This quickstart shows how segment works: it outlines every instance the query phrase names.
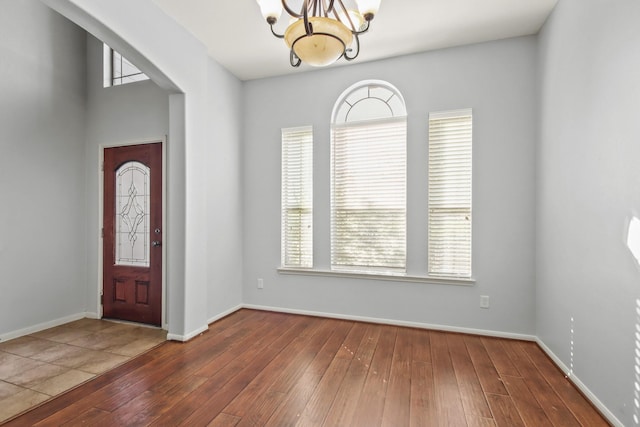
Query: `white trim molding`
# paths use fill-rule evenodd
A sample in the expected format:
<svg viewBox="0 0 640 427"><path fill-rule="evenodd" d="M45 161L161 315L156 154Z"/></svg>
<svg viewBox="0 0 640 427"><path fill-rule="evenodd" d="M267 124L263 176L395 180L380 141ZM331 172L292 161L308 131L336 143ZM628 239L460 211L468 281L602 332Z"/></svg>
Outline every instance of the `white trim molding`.
<svg viewBox="0 0 640 427"><path fill-rule="evenodd" d="M209 327L207 324L187 334L181 335L183 334L179 334L167 333L167 340L172 341L186 342L207 331L208 331Z"/></svg>
<svg viewBox="0 0 640 427"><path fill-rule="evenodd" d="M168 333L167 336L167 340L177 341L182 342L186 342L205 332L209 329L209 325L239 310L245 307L242 305L238 305L216 315L207 320L207 325L201 327L185 335Z"/></svg>
<svg viewBox="0 0 640 427"><path fill-rule="evenodd" d="M325 277L338 277L358 279L403 282L422 283L444 285L473 286L476 282L475 278L456 278L429 276L421 276L401 274L372 273L326 270L283 267L280 267L276 269L279 274L290 275L320 276Z"/></svg>
<svg viewBox="0 0 640 427"><path fill-rule="evenodd" d="M566 366L558 356L554 354L548 346L538 337L536 337L536 342L541 348L552 360L560 369L565 375L585 396L614 427L624 427L624 424L619 420L614 415L597 397L572 371Z"/></svg>
<svg viewBox="0 0 640 427"><path fill-rule="evenodd" d="M240 309L244 308L242 304L241 304L234 307L224 311L212 317L208 320L208 324L211 324L219 320L232 314L237 311L242 310Z"/></svg>
<svg viewBox="0 0 640 427"><path fill-rule="evenodd" d="M338 319L380 324L433 330L477 335L520 340L529 341L536 341L537 337L530 335L478 329L424 323L362 316L357 316L335 313L318 312L314 311L293 309L288 308L247 304L243 304L243 308L267 311L286 313Z"/></svg>

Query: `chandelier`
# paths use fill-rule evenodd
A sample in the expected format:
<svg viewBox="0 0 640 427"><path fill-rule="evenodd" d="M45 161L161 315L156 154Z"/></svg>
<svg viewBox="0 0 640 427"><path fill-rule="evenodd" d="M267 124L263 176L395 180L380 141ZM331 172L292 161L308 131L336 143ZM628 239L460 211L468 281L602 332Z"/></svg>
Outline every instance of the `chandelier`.
<svg viewBox="0 0 640 427"><path fill-rule="evenodd" d="M300 8L295 10L290 6L291 0L257 0L263 15L270 27L272 33L275 37L284 39L290 50L290 62L293 67L298 67L303 62L313 66L326 66L343 57L350 62L358 56L360 49L359 36L368 31L370 24L378 10L381 0L356 0L358 10L349 9L344 5L343 0L303 0ZM290 22L283 34L278 34L274 28L284 9L290 17Z"/></svg>

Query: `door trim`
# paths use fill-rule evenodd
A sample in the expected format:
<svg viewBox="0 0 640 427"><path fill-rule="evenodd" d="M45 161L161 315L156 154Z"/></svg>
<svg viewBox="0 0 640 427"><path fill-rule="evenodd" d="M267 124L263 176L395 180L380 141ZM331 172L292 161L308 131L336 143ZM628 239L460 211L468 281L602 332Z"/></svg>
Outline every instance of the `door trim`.
<svg viewBox="0 0 640 427"><path fill-rule="evenodd" d="M98 271L96 309L99 318L103 318L103 307L101 303L101 298L103 290L103 275L104 271L103 256L103 242L102 231L104 216L104 173L103 169L104 161L104 148L121 147L137 145L160 143L162 150L162 228L163 232L162 257L162 283L161 328L168 331L167 315L167 285L166 280L167 258L167 248L169 244L170 237L170 233L167 229L167 193L166 168L167 136L162 137L113 143L98 144L98 166L97 168L99 177L98 204L98 224L97 228L98 244Z"/></svg>

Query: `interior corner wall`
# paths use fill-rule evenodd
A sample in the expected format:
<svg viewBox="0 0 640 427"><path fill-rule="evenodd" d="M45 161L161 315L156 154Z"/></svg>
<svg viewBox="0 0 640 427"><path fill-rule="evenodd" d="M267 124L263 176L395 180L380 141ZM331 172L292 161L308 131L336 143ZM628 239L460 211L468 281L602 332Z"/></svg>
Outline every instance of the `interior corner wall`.
<svg viewBox="0 0 640 427"><path fill-rule="evenodd" d="M534 333L535 147L537 119L536 71L537 39L531 36L436 51L372 62L245 82L244 105L244 262L243 299L246 304L284 309L399 321L527 335ZM473 267L476 285L462 286L278 274L277 269L280 264L280 200L281 128L312 125L314 134L314 264L317 269L330 269L330 218L329 127L332 108L342 92L356 82L369 79L385 80L398 88L405 98L408 112L408 274L425 275L427 271L427 133L429 112L472 107L474 124L473 159ZM491 309L480 309L480 295L490 295ZM257 289L257 278L264 279L264 289Z"/></svg>
<svg viewBox="0 0 640 427"><path fill-rule="evenodd" d="M85 102L85 32L36 0L0 1L0 95L0 233L0 336L84 313L86 265L85 243L86 233L84 169Z"/></svg>
<svg viewBox="0 0 640 427"><path fill-rule="evenodd" d="M640 245L639 231L629 224L640 216L640 51L640 3L635 0L561 0L540 34L540 138L537 155L537 292L536 314L538 337L568 369L573 379L583 384L622 425L637 425L639 417L640 355L640 261L630 248Z"/></svg>
<svg viewBox="0 0 640 427"><path fill-rule="evenodd" d="M126 144L138 142L161 141L169 134L169 93L150 80L142 81L119 86L103 88L103 43L91 35L87 33L87 99L86 118L87 128L85 170L86 175L87 219L87 259L86 300L87 312L98 312L98 291L102 280L99 276L99 252L101 223L99 223L100 185L100 150L102 146Z"/></svg>
<svg viewBox="0 0 640 427"><path fill-rule="evenodd" d="M205 230L207 242L207 320L212 321L242 304L242 191L242 118L242 82L212 59L209 59L207 70L207 116L210 126L208 139L203 156L206 160L206 200L207 226Z"/></svg>

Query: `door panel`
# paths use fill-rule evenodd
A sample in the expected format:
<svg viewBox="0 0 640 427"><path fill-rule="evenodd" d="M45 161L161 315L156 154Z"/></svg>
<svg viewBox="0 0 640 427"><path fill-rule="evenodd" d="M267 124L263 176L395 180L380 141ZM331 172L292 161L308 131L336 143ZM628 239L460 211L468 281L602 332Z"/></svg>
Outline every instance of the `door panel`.
<svg viewBox="0 0 640 427"><path fill-rule="evenodd" d="M105 148L104 154L103 271L103 317L157 325L161 325L162 297L162 151L161 143L153 143L121 147Z"/></svg>

